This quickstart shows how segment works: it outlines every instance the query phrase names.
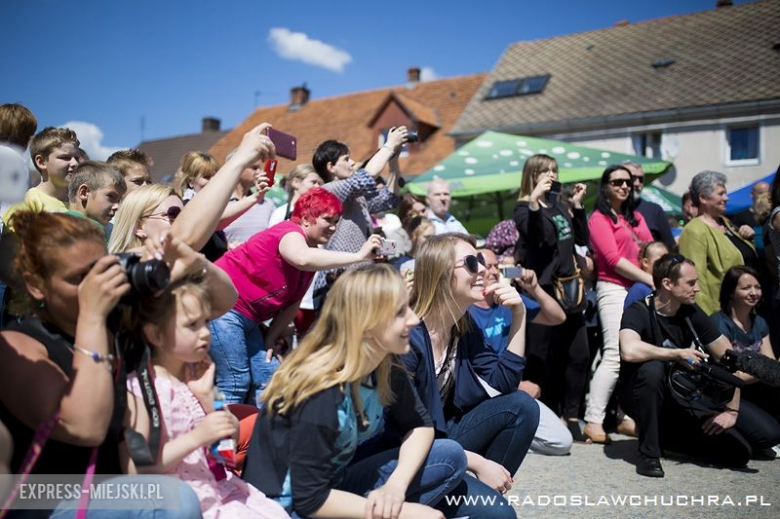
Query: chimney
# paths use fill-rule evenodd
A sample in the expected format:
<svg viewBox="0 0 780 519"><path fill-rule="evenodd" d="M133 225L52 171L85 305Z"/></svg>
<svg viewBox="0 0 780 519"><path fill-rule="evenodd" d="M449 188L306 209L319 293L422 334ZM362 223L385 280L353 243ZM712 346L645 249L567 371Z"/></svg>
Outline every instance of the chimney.
<svg viewBox="0 0 780 519"><path fill-rule="evenodd" d="M202 133L211 132L219 132L220 130L221 123L220 119L213 117L203 117L202 120Z"/></svg>
<svg viewBox="0 0 780 519"><path fill-rule="evenodd" d="M416 84L420 82L420 78L421 70L419 67L410 67L407 71L407 88L413 88Z"/></svg>
<svg viewBox="0 0 780 519"><path fill-rule="evenodd" d="M310 95L310 90L307 88L305 83L302 85L291 88L290 93L290 109L295 110L301 107L307 103L309 99Z"/></svg>
<svg viewBox="0 0 780 519"><path fill-rule="evenodd" d="M733 6L733 0L716 0L716 9L720 8Z"/></svg>

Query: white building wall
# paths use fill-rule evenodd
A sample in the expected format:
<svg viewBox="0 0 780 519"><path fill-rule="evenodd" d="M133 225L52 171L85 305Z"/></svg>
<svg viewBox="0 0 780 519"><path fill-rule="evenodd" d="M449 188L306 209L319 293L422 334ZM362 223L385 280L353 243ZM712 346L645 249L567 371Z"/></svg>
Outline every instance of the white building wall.
<svg viewBox="0 0 780 519"><path fill-rule="evenodd" d="M686 191L692 177L702 170L713 170L723 172L729 178L727 187L730 191L775 171L780 163L780 116L761 116L759 117L735 118L629 128L612 131L608 133L596 131L544 136L590 147L622 153L634 154L632 135L648 132L662 132L662 158L674 162L674 170L655 181L662 186L679 195ZM732 165L728 163L728 146L726 140L726 129L736 124L750 124L759 123L759 158L756 164Z"/></svg>

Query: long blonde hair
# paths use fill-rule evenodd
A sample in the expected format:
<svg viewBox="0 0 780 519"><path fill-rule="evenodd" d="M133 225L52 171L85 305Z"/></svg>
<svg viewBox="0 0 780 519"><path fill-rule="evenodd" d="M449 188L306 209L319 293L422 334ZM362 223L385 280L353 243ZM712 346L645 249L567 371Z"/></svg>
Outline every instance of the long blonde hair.
<svg viewBox="0 0 780 519"><path fill-rule="evenodd" d="M220 166L218 161L210 154L198 151L190 151L182 157L179 169L176 172L172 183L175 190L180 197L184 195L184 191L190 187L190 183L196 179L205 175L213 176L218 171Z"/></svg>
<svg viewBox="0 0 780 519"><path fill-rule="evenodd" d="M530 199L530 196L536 184L536 178L540 172L546 171L551 166L557 169L557 162L553 157L543 154L537 154L529 157L524 164L518 201L526 201Z"/></svg>
<svg viewBox="0 0 780 519"><path fill-rule="evenodd" d="M455 248L458 242L464 242L474 246L474 244L468 236L457 233L448 233L430 237L420 247L415 256L414 280L410 299L415 312L422 321L431 316L440 318L448 314L456 323L456 333L461 334L468 329L468 320L465 315L459 315L452 289L452 279L455 263Z"/></svg>
<svg viewBox="0 0 780 519"><path fill-rule="evenodd" d="M124 252L142 246L144 241L135 234L141 223L141 218L152 213L154 209L169 197L177 195L171 187L159 184L152 184L143 186L130 192L121 203L116 215L108 246L110 254Z"/></svg>
<svg viewBox="0 0 780 519"><path fill-rule="evenodd" d="M390 372L397 360L395 356L387 354L377 342L368 336L373 330L387 326L393 319L405 297L405 284L398 272L387 264L378 264L348 271L340 276L329 292L320 316L311 330L273 376L263 395L263 401L269 411L284 415L316 394L333 386L352 383L352 392L358 408L363 406L357 395L357 383L372 372L376 359L384 356L376 370L380 403L386 406L393 402L393 396L390 387Z"/></svg>

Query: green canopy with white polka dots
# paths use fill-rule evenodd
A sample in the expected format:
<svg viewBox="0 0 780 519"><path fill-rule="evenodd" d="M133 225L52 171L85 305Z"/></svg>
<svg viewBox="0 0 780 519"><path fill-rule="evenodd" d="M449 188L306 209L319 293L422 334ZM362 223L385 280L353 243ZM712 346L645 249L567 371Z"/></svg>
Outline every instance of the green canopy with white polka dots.
<svg viewBox="0 0 780 519"><path fill-rule="evenodd" d="M564 142L489 131L461 147L429 170L408 183L409 190L415 195L424 195L430 181L439 178L449 181L453 197L461 197L501 191L519 190L523 165L527 158L535 154L546 154L556 158L559 168L559 180L563 183L579 182L599 179L608 165L630 161L641 164L646 174L654 177L666 171L672 163L656 159L589 148Z"/></svg>

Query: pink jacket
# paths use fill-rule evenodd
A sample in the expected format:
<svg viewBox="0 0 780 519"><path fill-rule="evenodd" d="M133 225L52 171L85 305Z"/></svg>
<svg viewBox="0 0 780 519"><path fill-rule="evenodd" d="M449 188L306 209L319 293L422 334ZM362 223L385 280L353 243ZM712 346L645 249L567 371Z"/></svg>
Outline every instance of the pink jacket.
<svg viewBox="0 0 780 519"><path fill-rule="evenodd" d="M635 265L639 266L638 256L641 242L653 241L652 235L642 215L638 212L634 213L638 223L637 227L632 228L622 215L618 216L618 220L615 224L607 215L595 210L589 219L588 224L590 235L590 242L596 257L598 280L614 283L629 288L634 282L616 273L616 265L621 258L625 258Z"/></svg>

